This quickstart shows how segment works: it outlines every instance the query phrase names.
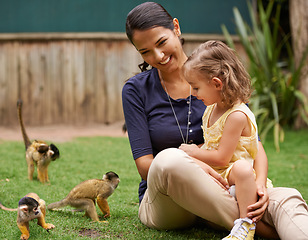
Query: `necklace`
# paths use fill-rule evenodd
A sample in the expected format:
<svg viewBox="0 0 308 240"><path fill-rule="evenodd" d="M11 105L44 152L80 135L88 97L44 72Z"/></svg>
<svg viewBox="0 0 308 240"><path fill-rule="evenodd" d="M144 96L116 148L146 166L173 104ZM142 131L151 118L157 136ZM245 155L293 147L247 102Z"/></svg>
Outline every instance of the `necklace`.
<svg viewBox="0 0 308 240"><path fill-rule="evenodd" d="M188 142L189 127L190 123L189 118L190 120L191 110L191 85L190 88L190 94L188 104L188 113L187 126L186 139L184 139L184 136L181 128L176 114L168 92L165 84L163 79L162 78L162 82L164 86L164 88L166 92L170 105L174 116L178 127L183 141L183 143L187 144Z"/></svg>

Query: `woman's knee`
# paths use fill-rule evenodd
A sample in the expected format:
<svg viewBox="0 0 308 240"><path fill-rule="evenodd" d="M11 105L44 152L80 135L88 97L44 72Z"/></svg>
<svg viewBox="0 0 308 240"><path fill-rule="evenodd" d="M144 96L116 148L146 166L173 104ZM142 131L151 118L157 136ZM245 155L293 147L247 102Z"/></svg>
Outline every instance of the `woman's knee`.
<svg viewBox="0 0 308 240"><path fill-rule="evenodd" d="M276 201L276 202L280 202L282 203L287 202L290 200L299 199L301 202L303 198L301 194L298 190L294 188L277 187L275 188L269 188L268 191L271 200L272 199Z"/></svg>
<svg viewBox="0 0 308 240"><path fill-rule="evenodd" d="M181 160L188 157L188 156L186 153L179 149L175 148L170 148L166 149L157 154L153 161L152 165L159 167L161 169L174 169L174 167L180 164Z"/></svg>
<svg viewBox="0 0 308 240"><path fill-rule="evenodd" d="M148 181L150 177L151 178L158 178L156 177L162 178L174 176L177 176L182 173L184 169L187 164L184 164L193 161L185 152L179 149L175 148L169 148L162 151L156 155L150 167L148 177Z"/></svg>

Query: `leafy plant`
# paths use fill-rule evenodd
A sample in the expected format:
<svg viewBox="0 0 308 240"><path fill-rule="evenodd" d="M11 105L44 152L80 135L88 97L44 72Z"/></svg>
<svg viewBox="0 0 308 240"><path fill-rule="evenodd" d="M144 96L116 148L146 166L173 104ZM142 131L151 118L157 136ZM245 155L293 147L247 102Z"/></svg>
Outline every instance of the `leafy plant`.
<svg viewBox="0 0 308 240"><path fill-rule="evenodd" d="M303 54L302 58L298 67L295 67L293 52L289 42L290 36L282 33L279 24L281 8L281 4L277 3L276 9L273 18L272 15L275 0L270 0L264 9L262 1L258 0L258 14L255 13L249 1L247 1L250 17L251 25L245 22L237 8L233 8L237 33L241 43L249 59L250 64L249 69L249 73L252 78L254 90L251 98L250 107L255 114L258 125L261 140L264 140L269 131L273 129L275 147L278 152L280 150L279 143L284 140L284 127L293 125L294 121L300 109L302 113L308 113L308 108L307 99L298 89L301 69L308 54L308 48ZM234 43L225 25L223 25L222 30L228 44L234 49ZM282 49L287 49L288 60L282 61ZM298 102L300 103L299 107L295 107ZM279 39L279 32L283 37ZM308 123L307 118L303 119Z"/></svg>

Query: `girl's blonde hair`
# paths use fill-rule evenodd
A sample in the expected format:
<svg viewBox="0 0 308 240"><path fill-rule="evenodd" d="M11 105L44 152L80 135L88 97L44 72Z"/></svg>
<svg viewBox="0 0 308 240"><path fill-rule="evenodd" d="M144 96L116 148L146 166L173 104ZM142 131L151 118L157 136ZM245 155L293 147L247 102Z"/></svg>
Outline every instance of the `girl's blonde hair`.
<svg viewBox="0 0 308 240"><path fill-rule="evenodd" d="M223 83L223 87L221 92L222 98L223 103L228 107L232 107L237 100L247 103L252 91L251 86L251 82L250 77L245 68L237 56L234 50L228 47L227 45L220 41L215 41L211 40L204 43L199 46L192 54L188 59L184 65L183 70L184 76L192 70L200 71L202 73L206 74L207 77L211 79L215 77L219 78Z"/></svg>

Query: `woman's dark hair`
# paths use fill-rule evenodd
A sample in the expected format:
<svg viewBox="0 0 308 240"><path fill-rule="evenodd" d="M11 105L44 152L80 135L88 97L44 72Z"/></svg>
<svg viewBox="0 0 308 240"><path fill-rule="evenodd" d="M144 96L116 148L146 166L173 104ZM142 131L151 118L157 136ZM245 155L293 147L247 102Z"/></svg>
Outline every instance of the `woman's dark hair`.
<svg viewBox="0 0 308 240"><path fill-rule="evenodd" d="M173 30L174 28L173 19L169 13L159 4L154 2L146 2L137 6L128 13L126 21L126 33L129 40L133 43L132 40L134 30L145 30L159 26L167 28Z"/></svg>
<svg viewBox="0 0 308 240"><path fill-rule="evenodd" d="M172 30L174 29L173 19L170 14L166 10L166 9L159 4L154 2L146 2L137 6L130 11L127 16L126 23L126 34L129 40L133 43L132 39L133 37L134 30L145 30L157 27L163 27ZM140 63L139 68L144 72L149 65L145 62L141 64Z"/></svg>

